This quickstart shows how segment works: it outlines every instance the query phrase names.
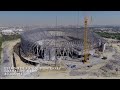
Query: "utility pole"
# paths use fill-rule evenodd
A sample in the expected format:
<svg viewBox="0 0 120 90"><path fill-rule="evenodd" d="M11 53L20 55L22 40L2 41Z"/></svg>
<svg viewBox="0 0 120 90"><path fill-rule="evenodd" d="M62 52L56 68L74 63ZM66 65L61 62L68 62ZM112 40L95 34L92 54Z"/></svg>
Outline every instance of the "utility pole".
<svg viewBox="0 0 120 90"><path fill-rule="evenodd" d="M77 21L77 28L79 28L79 12L78 10Z"/></svg>
<svg viewBox="0 0 120 90"><path fill-rule="evenodd" d="M56 18L56 26L55 39L55 67L57 63L57 50L56 46L57 36L56 38L57 34L57 15Z"/></svg>

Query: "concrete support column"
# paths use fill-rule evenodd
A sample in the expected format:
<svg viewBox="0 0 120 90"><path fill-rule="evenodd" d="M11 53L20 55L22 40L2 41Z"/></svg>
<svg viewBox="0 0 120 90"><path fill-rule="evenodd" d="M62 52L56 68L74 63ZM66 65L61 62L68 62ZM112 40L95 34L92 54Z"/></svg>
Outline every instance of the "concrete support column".
<svg viewBox="0 0 120 90"><path fill-rule="evenodd" d="M50 50L49 49L45 49L44 52L44 60L50 60Z"/></svg>
<svg viewBox="0 0 120 90"><path fill-rule="evenodd" d="M51 55L50 60L53 60L53 62L56 58L56 51L53 47L51 50L50 48L50 57Z"/></svg>
<svg viewBox="0 0 120 90"><path fill-rule="evenodd" d="M103 44L103 54L106 48L106 44L107 43Z"/></svg>

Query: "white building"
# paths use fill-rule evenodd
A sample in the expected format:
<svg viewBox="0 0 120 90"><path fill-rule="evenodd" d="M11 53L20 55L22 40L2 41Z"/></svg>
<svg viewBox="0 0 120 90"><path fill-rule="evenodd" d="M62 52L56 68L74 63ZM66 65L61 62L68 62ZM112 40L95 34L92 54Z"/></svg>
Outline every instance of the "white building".
<svg viewBox="0 0 120 90"><path fill-rule="evenodd" d="M19 29L11 28L12 29L7 29L1 30L1 34L5 35L9 35L20 34L23 32L23 29Z"/></svg>
<svg viewBox="0 0 120 90"><path fill-rule="evenodd" d="M21 34L23 31L23 29L16 29L14 30L15 34Z"/></svg>
<svg viewBox="0 0 120 90"><path fill-rule="evenodd" d="M5 30L3 30L0 32L4 35L14 35L15 34L13 30L9 29Z"/></svg>

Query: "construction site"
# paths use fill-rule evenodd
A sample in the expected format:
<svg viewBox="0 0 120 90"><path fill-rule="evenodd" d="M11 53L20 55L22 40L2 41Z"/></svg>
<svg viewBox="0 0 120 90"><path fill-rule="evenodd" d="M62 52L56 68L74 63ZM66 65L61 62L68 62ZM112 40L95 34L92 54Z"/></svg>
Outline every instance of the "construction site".
<svg viewBox="0 0 120 90"><path fill-rule="evenodd" d="M13 60L11 60L13 64L11 65L16 68L19 67L30 67L37 68L35 71L27 73L25 72L22 78L50 78L85 78L114 77L119 77L120 59L119 61L120 53L120 42L115 40L109 39L104 38L93 32L88 27L88 20L89 20L86 16L84 19L84 27L83 29L77 28L57 28L57 24L55 28L47 28L42 29L40 28L33 30L26 31L22 34L21 35L20 39L13 42L15 44L11 44L13 49L12 48L11 55ZM49 67L49 68L54 67L58 67L61 69L57 70L42 70L41 72L40 67L44 68L45 67ZM16 73L21 72L23 72L19 70L16 70ZM19 78L21 77L17 77L15 78Z"/></svg>
<svg viewBox="0 0 120 90"><path fill-rule="evenodd" d="M103 38L96 34L90 31L85 30L85 33L84 30L76 29L58 29L54 28L52 29L39 29L28 31L22 34L21 37L20 49L19 50L21 57L22 57L29 61L37 64L38 63L43 62L56 64L60 60L72 61L72 62L76 61L83 62L83 63L87 62L88 59L89 61L89 56L96 56L100 57L99 53L103 53L105 49L106 42Z"/></svg>

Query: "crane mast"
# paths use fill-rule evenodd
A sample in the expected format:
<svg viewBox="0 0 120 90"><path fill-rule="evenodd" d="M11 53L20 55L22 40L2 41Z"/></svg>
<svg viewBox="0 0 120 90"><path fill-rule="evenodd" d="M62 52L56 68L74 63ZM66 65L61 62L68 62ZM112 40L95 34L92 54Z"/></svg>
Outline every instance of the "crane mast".
<svg viewBox="0 0 120 90"><path fill-rule="evenodd" d="M83 63L87 62L87 61L89 58L89 51L88 38L88 26L87 28L88 24L88 18L86 16L84 19L84 58Z"/></svg>

